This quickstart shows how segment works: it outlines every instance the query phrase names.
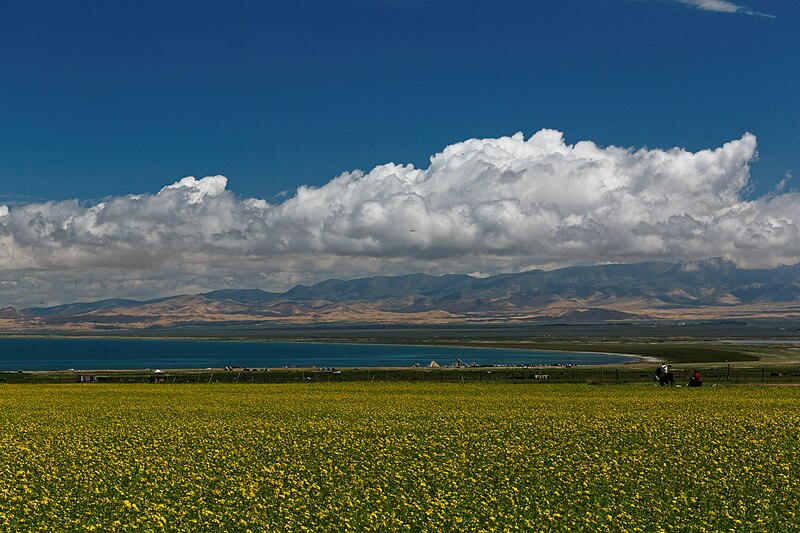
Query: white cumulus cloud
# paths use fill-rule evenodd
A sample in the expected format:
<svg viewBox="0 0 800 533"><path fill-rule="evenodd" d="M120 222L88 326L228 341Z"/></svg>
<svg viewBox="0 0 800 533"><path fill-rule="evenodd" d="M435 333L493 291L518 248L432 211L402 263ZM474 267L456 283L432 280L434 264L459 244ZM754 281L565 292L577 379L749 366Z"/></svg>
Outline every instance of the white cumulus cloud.
<svg viewBox="0 0 800 533"><path fill-rule="evenodd" d="M520 133L507 137L469 140L451 145L432 157L427 168L389 163L365 172L358 170L342 174L320 187L299 187L287 200L273 204L258 198L240 198L228 189L226 177L185 178L155 193L112 197L90 206L78 201L41 202L0 208L0 280L8 303L35 303L114 296L146 297L230 286L284 289L295 283L372 274L469 272L496 273L542 266L663 259L699 259L720 255L748 268L800 262L798 231L799 193L778 191L751 201L742 197L749 181L749 165L757 157L756 138L749 133L716 149L699 150L603 147L587 140L568 145L559 131L541 130L527 139Z"/></svg>

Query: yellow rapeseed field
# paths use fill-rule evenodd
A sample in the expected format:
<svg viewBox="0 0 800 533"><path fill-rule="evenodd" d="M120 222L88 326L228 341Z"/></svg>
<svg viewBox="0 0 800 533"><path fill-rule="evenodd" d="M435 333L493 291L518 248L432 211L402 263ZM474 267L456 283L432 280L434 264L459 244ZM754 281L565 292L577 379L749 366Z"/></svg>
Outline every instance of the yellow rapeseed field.
<svg viewBox="0 0 800 533"><path fill-rule="evenodd" d="M346 383L281 385L0 385L0 531L532 531L783 531L800 530L800 388L740 388L668 389L640 386L498 385Z"/></svg>

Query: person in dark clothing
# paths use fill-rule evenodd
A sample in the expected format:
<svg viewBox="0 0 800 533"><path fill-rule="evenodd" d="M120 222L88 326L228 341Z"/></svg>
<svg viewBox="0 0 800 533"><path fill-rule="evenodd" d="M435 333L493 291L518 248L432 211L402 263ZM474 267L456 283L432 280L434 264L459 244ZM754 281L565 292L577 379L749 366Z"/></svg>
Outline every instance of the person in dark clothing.
<svg viewBox="0 0 800 533"><path fill-rule="evenodd" d="M702 379L701 381L699 371L695 370L690 378L688 385L690 387L698 387L702 386Z"/></svg>

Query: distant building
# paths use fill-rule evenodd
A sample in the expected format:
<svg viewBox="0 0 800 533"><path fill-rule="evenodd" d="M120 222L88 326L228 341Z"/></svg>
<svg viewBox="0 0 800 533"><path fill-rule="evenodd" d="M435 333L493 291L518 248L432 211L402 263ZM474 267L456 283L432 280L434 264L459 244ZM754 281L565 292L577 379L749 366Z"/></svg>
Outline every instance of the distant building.
<svg viewBox="0 0 800 533"><path fill-rule="evenodd" d="M112 379L108 376L100 376L93 374L78 374L77 378L77 382L82 383L91 383L108 382Z"/></svg>

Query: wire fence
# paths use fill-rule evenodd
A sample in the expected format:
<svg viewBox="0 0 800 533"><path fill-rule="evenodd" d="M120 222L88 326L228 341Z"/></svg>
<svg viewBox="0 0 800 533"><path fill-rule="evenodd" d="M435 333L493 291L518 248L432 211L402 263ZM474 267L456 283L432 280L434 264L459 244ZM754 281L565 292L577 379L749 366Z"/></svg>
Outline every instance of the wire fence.
<svg viewBox="0 0 800 533"><path fill-rule="evenodd" d="M658 383L655 377L655 364L652 368L639 365L614 367L568 366L543 367L418 368L404 369L265 369L235 368L231 370L165 370L159 373L144 371L64 372L0 372L0 383L183 383L244 383L248 384L350 382L475 383L546 384L554 383L595 384ZM698 371L705 386L748 383L781 384L800 384L800 365L718 364L676 365L671 367L675 385L686 386L693 372Z"/></svg>

